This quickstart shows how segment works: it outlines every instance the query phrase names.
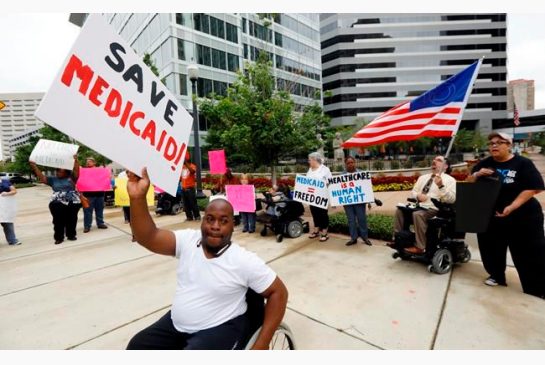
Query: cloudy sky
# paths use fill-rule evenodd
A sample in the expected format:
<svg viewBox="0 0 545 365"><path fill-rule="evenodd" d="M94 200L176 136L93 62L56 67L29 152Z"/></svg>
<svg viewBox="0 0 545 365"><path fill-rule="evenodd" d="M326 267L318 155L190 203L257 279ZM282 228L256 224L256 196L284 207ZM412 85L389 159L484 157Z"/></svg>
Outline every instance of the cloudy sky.
<svg viewBox="0 0 545 365"><path fill-rule="evenodd" d="M0 93L7 92L46 92L54 76L79 32L79 28L68 22L69 13L35 14L14 14L0 14L0 26L2 57L0 57ZM545 13L536 14L510 14L508 22L508 79L534 79L536 84L536 108L545 108L545 49L544 45L545 33Z"/></svg>

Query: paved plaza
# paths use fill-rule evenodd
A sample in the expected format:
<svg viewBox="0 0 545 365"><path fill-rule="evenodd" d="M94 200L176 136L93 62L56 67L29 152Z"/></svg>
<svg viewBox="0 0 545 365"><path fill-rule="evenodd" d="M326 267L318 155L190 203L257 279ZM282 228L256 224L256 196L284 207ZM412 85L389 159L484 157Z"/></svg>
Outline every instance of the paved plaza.
<svg viewBox="0 0 545 365"><path fill-rule="evenodd" d="M457 265L451 273L444 275L430 274L422 264L391 259L392 250L381 241L372 240L374 245L345 246L348 236L331 234L330 240L324 243L302 237L277 243L273 236L243 233L237 226L233 239L267 261L283 280L289 291L288 309L284 320L292 329L299 349L545 349L545 313L543 300L523 294L514 268L510 266L507 273L509 287L490 287L483 285L486 274L479 259L475 235L469 233L466 238L473 256L469 263ZM121 208L107 208L104 217L110 229L83 233L81 211L78 227L78 241L54 245L51 218L47 206L51 188L44 186L19 189L18 199L19 207L16 232L23 245L13 247L0 240L0 349L123 349L132 336L167 312L174 296L176 259L157 255L132 242L128 224L124 224ZM198 222L184 222L185 214L174 216L153 217L157 224L166 229L198 228ZM385 206L373 210L387 212L407 196L407 192L377 193ZM542 172L545 165L542 155L534 159Z"/></svg>

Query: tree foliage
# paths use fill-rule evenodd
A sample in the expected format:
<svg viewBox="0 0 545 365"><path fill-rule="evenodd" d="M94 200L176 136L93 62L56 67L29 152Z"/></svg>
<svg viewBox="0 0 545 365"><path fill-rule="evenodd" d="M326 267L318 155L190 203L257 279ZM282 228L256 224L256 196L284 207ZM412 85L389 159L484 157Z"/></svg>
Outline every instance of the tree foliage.
<svg viewBox="0 0 545 365"><path fill-rule="evenodd" d="M202 114L206 117L210 125L206 141L211 149L225 149L227 157L238 155L246 156L247 162L254 166L266 165L272 168L274 180L274 167L280 159L310 152L318 147L316 134L326 128L330 119L324 115L322 109L317 102L304 108L302 113L295 112L295 104L287 92L276 90L274 77L271 71L271 66L266 55L261 52L255 64L248 64L243 72L239 72L237 79L229 88L226 96L216 96L211 99L203 99L199 101Z"/></svg>

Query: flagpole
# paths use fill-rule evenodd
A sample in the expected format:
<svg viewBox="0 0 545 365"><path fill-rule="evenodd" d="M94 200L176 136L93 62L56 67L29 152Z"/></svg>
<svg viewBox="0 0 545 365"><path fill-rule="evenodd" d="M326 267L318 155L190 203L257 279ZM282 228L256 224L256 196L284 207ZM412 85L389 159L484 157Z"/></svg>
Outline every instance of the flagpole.
<svg viewBox="0 0 545 365"><path fill-rule="evenodd" d="M464 111L467 104L467 102L471 93L482 62L484 59L484 55L479 61L471 80L470 85L467 90L464 99L463 103L463 107L462 107ZM451 140L448 147L444 157L448 158L449 155L456 137L456 135L461 123L463 115L463 112L462 115L460 115L451 138Z"/></svg>

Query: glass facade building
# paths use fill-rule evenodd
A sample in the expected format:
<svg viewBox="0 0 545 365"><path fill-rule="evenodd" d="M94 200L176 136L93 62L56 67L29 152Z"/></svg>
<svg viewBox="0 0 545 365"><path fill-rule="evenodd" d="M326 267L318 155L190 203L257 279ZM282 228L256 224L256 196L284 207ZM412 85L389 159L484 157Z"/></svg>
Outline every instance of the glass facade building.
<svg viewBox="0 0 545 365"><path fill-rule="evenodd" d="M463 117L461 128L472 129L478 128L484 133L489 133L495 120L504 120L507 116L507 70L506 66L507 60L506 14L320 14L323 91L329 95L323 99L325 112L332 117L332 125L353 125L356 118L368 121L394 106L418 96L469 65L481 57L485 57Z"/></svg>
<svg viewBox="0 0 545 365"><path fill-rule="evenodd" d="M150 54L168 88L173 92L188 111L192 113L191 84L188 75L187 66L194 63L199 66L199 78L197 84L198 97L206 97L212 93L224 95L228 87L236 78L236 72L243 68L244 62L256 60L260 51L266 52L273 65L277 87L290 92L299 110L321 96L321 62L319 24L319 14L271 14L263 19L256 13L112 13L104 15L108 21L139 55ZM85 16L80 14L71 14L70 21L81 26L84 22ZM208 128L206 119L200 117L200 129L205 135Z"/></svg>

